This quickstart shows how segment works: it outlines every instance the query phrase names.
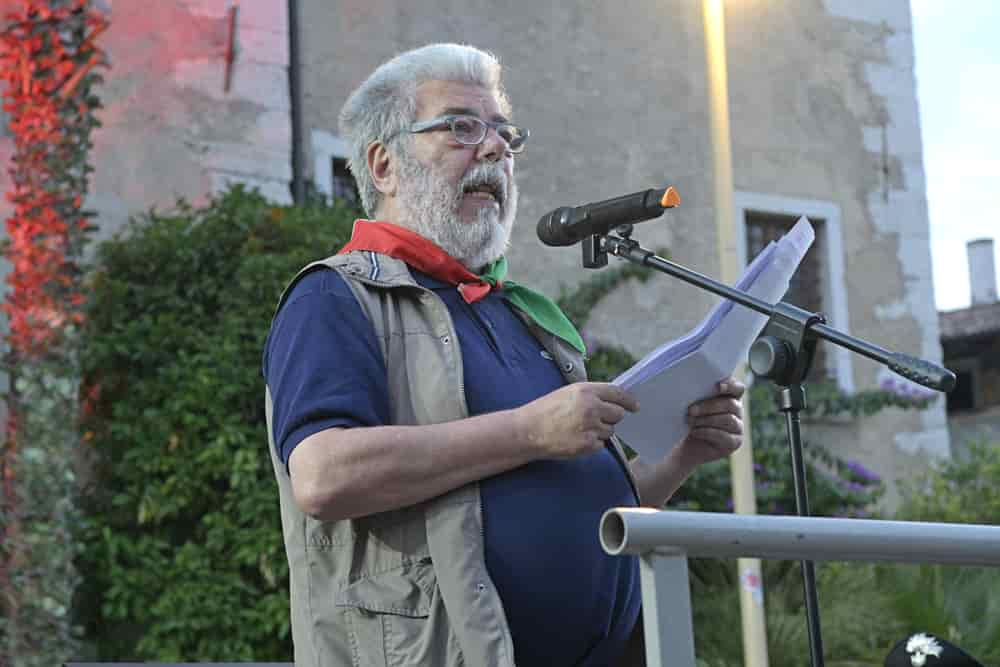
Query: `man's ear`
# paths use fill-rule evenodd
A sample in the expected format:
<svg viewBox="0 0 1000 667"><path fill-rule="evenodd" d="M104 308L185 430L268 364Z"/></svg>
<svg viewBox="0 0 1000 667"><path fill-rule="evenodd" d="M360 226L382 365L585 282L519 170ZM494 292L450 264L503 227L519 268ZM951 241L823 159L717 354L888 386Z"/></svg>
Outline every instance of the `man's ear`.
<svg viewBox="0 0 1000 667"><path fill-rule="evenodd" d="M391 197L395 196L397 188L397 178L396 161L384 143L377 141L369 145L366 152L367 164L372 177L374 186L383 195Z"/></svg>

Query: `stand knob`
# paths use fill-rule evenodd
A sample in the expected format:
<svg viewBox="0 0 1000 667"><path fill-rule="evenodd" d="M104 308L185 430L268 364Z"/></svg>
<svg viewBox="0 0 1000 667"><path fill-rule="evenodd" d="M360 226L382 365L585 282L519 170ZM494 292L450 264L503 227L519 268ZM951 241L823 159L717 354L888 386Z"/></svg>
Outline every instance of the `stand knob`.
<svg viewBox="0 0 1000 667"><path fill-rule="evenodd" d="M789 344L773 336L762 336L752 344L749 354L749 365L752 371L758 376L773 379L781 378L788 370L789 364L793 362L793 354Z"/></svg>

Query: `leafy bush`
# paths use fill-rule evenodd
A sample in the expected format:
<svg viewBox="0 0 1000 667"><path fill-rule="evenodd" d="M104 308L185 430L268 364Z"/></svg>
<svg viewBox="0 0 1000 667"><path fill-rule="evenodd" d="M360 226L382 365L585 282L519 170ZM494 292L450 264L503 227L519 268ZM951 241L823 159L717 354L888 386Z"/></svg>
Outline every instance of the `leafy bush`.
<svg viewBox="0 0 1000 667"><path fill-rule="evenodd" d="M1000 572L995 568L960 567L929 565L888 565L880 567L880 585L891 592L894 611L909 632L920 631L931 632L954 642L986 664L1000 664ZM967 455L939 461L925 474L902 486L903 502L898 517L905 520L1000 525L1000 442L976 441L969 444Z"/></svg>
<svg viewBox="0 0 1000 667"><path fill-rule="evenodd" d="M966 456L944 459L938 462L927 473L901 486L903 502L900 511L900 517L909 520L1000 525L1000 442L979 441L970 442Z"/></svg>
<svg viewBox="0 0 1000 667"><path fill-rule="evenodd" d="M78 593L77 610L98 660L231 661L290 660L287 565L282 542L276 490L266 445L260 353L280 291L295 272L309 261L335 251L346 241L355 212L339 206L284 207L272 205L259 195L236 188L199 209L182 203L171 213L152 212L135 221L125 233L100 247L90 284L91 295L82 358L89 412L84 436L93 449L80 568L86 578Z"/></svg>

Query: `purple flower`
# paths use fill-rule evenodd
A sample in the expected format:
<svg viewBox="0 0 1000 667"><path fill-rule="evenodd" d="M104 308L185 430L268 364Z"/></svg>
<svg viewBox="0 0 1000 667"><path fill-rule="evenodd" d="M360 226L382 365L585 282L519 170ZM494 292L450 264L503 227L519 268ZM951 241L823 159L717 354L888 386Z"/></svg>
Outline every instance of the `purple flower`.
<svg viewBox="0 0 1000 667"><path fill-rule="evenodd" d="M929 400L935 397L935 391L927 390L912 383L890 377L885 377L880 381L879 386L882 390L892 393L902 398L907 399L913 402L921 402Z"/></svg>
<svg viewBox="0 0 1000 667"><path fill-rule="evenodd" d="M856 460L851 459L847 461L847 466L850 471L862 479L871 482L877 482L881 481L880 476L866 467Z"/></svg>

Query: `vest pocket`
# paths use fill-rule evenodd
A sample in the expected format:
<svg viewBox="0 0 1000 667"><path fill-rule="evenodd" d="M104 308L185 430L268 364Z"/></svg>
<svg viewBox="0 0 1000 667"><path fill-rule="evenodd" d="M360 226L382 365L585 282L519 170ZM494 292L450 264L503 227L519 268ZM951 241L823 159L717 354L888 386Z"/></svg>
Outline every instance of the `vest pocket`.
<svg viewBox="0 0 1000 667"><path fill-rule="evenodd" d="M436 578L428 558L394 571L381 573L372 577L361 579L345 587L335 597L335 606L356 608L373 613L393 614L416 618L426 618L429 613L433 589L436 587Z"/></svg>
<svg viewBox="0 0 1000 667"><path fill-rule="evenodd" d="M437 588L436 574L429 559L422 559L403 568L353 582L334 596L334 604L350 616L351 643L355 648L355 660L357 665L384 667L399 665L461 665L462 661Z"/></svg>

